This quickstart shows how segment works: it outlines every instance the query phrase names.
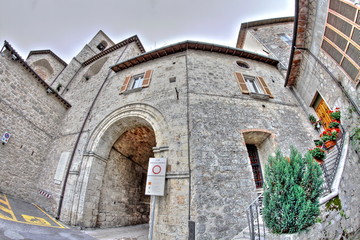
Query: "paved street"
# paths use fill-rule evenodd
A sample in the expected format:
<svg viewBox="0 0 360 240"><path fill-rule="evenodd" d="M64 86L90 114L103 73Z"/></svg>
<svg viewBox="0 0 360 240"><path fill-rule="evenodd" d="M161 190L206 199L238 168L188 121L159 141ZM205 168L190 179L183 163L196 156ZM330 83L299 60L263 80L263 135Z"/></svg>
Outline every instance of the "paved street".
<svg viewBox="0 0 360 240"><path fill-rule="evenodd" d="M0 240L97 240L146 240L148 232L148 224L133 226L107 229L80 230L68 227L53 218L37 206L5 195L0 193Z"/></svg>

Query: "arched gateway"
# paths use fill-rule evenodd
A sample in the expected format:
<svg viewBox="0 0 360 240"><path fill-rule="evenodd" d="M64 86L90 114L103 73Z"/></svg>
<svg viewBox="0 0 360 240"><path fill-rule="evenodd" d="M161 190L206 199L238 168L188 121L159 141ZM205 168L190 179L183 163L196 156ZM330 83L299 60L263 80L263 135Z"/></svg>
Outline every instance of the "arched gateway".
<svg viewBox="0 0 360 240"><path fill-rule="evenodd" d="M115 111L106 117L93 131L85 147L85 153L82 157L81 166L76 182L69 182L65 195L66 201L65 211L70 218L71 224L89 227L108 227L139 224L148 222L150 197L144 195L145 191L146 174L149 156L154 158L153 147L160 146L168 146L167 125L163 116L157 109L145 104L129 104Z"/></svg>

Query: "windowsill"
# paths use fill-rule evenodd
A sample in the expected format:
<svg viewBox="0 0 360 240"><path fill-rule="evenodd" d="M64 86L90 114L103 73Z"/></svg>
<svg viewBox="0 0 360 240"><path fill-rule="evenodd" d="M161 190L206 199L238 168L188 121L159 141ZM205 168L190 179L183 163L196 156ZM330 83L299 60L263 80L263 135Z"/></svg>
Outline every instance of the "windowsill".
<svg viewBox="0 0 360 240"><path fill-rule="evenodd" d="M256 93L250 92L249 95L253 98L263 100L267 100L271 97L270 96L266 94Z"/></svg>
<svg viewBox="0 0 360 240"><path fill-rule="evenodd" d="M135 92L138 92L142 90L142 87L138 87L140 88L136 88L127 90L125 92L121 93L125 95Z"/></svg>

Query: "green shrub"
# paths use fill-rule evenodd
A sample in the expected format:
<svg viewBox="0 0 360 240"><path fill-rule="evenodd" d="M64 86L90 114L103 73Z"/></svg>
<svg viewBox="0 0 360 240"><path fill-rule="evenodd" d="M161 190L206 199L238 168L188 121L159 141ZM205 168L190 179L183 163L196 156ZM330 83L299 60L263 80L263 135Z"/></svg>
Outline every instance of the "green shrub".
<svg viewBox="0 0 360 240"><path fill-rule="evenodd" d="M265 174L264 206L263 213L265 224L273 233L293 233L298 232L314 224L320 212L318 200L322 192L322 187L323 181L321 176L322 172L320 167L308 152L304 157L292 146L291 151L290 160L284 157L280 151L277 152L275 157L269 157L269 163L266 165Z"/></svg>

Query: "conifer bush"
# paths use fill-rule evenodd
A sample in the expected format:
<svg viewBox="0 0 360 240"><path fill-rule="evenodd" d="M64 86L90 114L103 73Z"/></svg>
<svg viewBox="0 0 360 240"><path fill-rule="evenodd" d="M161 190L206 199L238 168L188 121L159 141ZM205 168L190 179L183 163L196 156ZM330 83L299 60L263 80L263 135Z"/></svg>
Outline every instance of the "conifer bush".
<svg viewBox="0 0 360 240"><path fill-rule="evenodd" d="M318 163L312 157L308 152L304 157L292 146L291 151L290 158L285 158L279 150L274 157L269 157L269 161L265 169L265 184L263 204L264 204L263 213L264 221L267 227L274 233L293 233L298 232L314 224L318 215L320 214L319 201L322 191L322 186L323 182L322 175L322 171Z"/></svg>

